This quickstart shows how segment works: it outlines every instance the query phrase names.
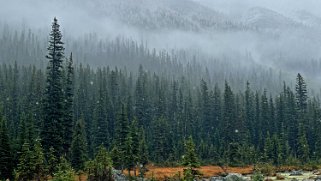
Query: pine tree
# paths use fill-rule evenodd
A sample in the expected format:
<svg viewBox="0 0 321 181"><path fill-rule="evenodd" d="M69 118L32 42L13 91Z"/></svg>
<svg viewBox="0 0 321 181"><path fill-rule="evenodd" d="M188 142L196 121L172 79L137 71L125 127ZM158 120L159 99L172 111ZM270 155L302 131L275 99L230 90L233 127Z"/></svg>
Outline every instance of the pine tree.
<svg viewBox="0 0 321 181"><path fill-rule="evenodd" d="M32 180L33 178L33 174L34 166L32 162L32 156L33 158L32 152L30 149L30 144L26 142L22 145L22 148L21 153L19 158L19 162L15 171L15 174L16 180Z"/></svg>
<svg viewBox="0 0 321 181"><path fill-rule="evenodd" d="M52 176L53 176L53 175L57 170L57 166L59 161L55 155L58 155L54 153L56 152L55 151L53 147L51 147L50 146L49 151L47 154L47 166L48 174Z"/></svg>
<svg viewBox="0 0 321 181"><path fill-rule="evenodd" d="M63 144L65 154L69 153L70 145L71 147L72 138L73 114L73 95L74 87L73 89L74 71L73 65L72 52L68 61L67 61L65 86L64 87L64 106L63 104L64 110L64 114L65 112L63 119L64 137L63 135L64 146Z"/></svg>
<svg viewBox="0 0 321 181"><path fill-rule="evenodd" d="M135 156L133 152L135 145L133 143L133 139L130 133L128 133L125 144L126 149L125 147L124 160L122 161L126 161L124 163L125 168L128 170L128 175L131 176L130 172L135 166L136 154Z"/></svg>
<svg viewBox="0 0 321 181"><path fill-rule="evenodd" d="M212 130L213 125L210 113L211 113L210 108L210 102L208 88L207 84L202 78L201 83L201 93L200 102L201 100L200 106L201 114L202 128L204 128L202 137L206 137L209 136Z"/></svg>
<svg viewBox="0 0 321 181"><path fill-rule="evenodd" d="M153 146L152 144L153 150L153 159L156 163L160 163L164 161L165 160L167 160L170 153L170 148L171 150L168 140L168 132L167 134L168 126L168 122L164 117L160 117L162 118L156 119L153 123L153 136L152 141L153 139Z"/></svg>
<svg viewBox="0 0 321 181"><path fill-rule="evenodd" d="M118 116L118 120L116 123L115 141L114 145L117 146L117 150L119 151L119 155L121 166L121 170L123 170L125 165L124 165L126 161L126 140L128 136L129 132L129 130L128 119L126 110L125 105L122 104L121 109L121 111Z"/></svg>
<svg viewBox="0 0 321 181"><path fill-rule="evenodd" d="M299 127L298 144L298 157L303 163L307 163L309 159L309 146L306 135L304 127L302 123L301 123Z"/></svg>
<svg viewBox="0 0 321 181"><path fill-rule="evenodd" d="M44 121L42 131L42 143L45 150L48 153L50 147L54 148L56 156L60 157L63 153L64 133L65 129L63 123L63 118L65 114L64 105L64 101L62 73L62 64L64 57L64 51L63 42L61 41L62 37L61 33L59 29L60 25L55 17L52 26L52 30L50 34L50 37L48 49L48 54L46 57L49 61L47 68L47 84L45 92L44 110Z"/></svg>
<svg viewBox="0 0 321 181"><path fill-rule="evenodd" d="M301 76L299 72L296 79L296 88L295 86L296 92L296 100L297 106L299 110L301 113L305 113L307 108L307 89L306 84L302 76Z"/></svg>
<svg viewBox="0 0 321 181"><path fill-rule="evenodd" d="M195 176L200 173L195 169L200 167L200 163L197 154L196 155L195 145L191 136L186 140L185 145L185 152L183 156L182 157L182 165L186 167L187 167L184 171L184 176L186 181L194 180Z"/></svg>
<svg viewBox="0 0 321 181"><path fill-rule="evenodd" d="M10 144L9 137L7 132L7 128L4 119L0 118L0 180L4 180L8 178L10 179L12 178L13 166L13 159L12 152Z"/></svg>
<svg viewBox="0 0 321 181"><path fill-rule="evenodd" d="M84 123L82 119L81 119L77 121L75 126L74 131L72 138L71 153L71 163L73 167L74 168L78 171L79 170L83 170L84 168L85 161L87 160L87 145L86 136L84 128Z"/></svg>
<svg viewBox="0 0 321 181"><path fill-rule="evenodd" d="M139 138L137 121L135 118L131 123L129 132L127 135L125 145L126 143L125 158L125 165L128 170L130 176L130 170L135 168L138 161L139 155ZM134 171L136 177L136 168Z"/></svg>
<svg viewBox="0 0 321 181"><path fill-rule="evenodd" d="M140 176L143 177L146 170L146 166L148 162L148 151L147 144L145 138L145 134L143 129L141 129L139 137L138 155L138 160L140 172Z"/></svg>
<svg viewBox="0 0 321 181"><path fill-rule="evenodd" d="M114 145L112 149L110 154L113 164L114 168L119 169L121 169L123 164L122 161L120 150L119 150L117 145Z"/></svg>
<svg viewBox="0 0 321 181"><path fill-rule="evenodd" d="M95 118L94 143L94 147L95 149L101 145L102 144L106 147L108 147L110 143L109 142L108 125L106 111L105 104L106 106L106 98L107 92L105 82L103 79L103 75L101 70L98 70L99 83L98 90L98 99L96 103L95 112Z"/></svg>
<svg viewBox="0 0 321 181"><path fill-rule="evenodd" d="M60 161L57 167L57 171L54 174L53 180L51 181L74 181L75 179L75 175L76 175L70 163L63 157L62 158L61 156Z"/></svg>
<svg viewBox="0 0 321 181"><path fill-rule="evenodd" d="M86 164L86 168L88 176L88 180L91 181L109 181L113 180L112 177L112 165L113 167L112 161L105 147L101 145L94 159L95 160L88 161Z"/></svg>
<svg viewBox="0 0 321 181"><path fill-rule="evenodd" d="M43 150L41 143L39 139L36 139L34 144L32 152L33 152L33 157L32 157L34 164L34 179L37 180L42 180L46 177L45 172L46 174L45 162L45 158Z"/></svg>
<svg viewBox="0 0 321 181"><path fill-rule="evenodd" d="M23 144L21 153L19 159L19 161L16 172L16 179L19 180L42 180L45 178L45 174L46 170L45 171L44 155L42 147L40 142L38 138L35 142L35 144L31 146L27 141Z"/></svg>

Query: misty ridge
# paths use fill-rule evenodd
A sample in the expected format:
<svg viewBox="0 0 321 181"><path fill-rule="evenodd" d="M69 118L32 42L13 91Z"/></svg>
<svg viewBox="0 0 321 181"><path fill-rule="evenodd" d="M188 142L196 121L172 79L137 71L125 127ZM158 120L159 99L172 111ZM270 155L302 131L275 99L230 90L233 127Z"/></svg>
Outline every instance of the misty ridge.
<svg viewBox="0 0 321 181"><path fill-rule="evenodd" d="M2 2L3 6L0 7L0 26L1 44L8 44L0 48L0 62L6 63L16 61L27 65L36 63L42 67L46 66L45 57L47 42L48 23L54 16L60 20L67 52L73 51L76 63L88 64L94 67L110 65L111 66L125 67L131 71L137 71L139 64L143 64L148 70L172 76L179 72L186 72L188 66L199 66L200 76L194 78L196 83L202 77L207 76L215 82L231 81L234 88L244 89L245 82L249 81L258 89L271 86L276 87L276 92L281 89L283 80L291 80L299 72L305 76L311 88L315 88L317 94L319 87L316 83L320 80L321 16L316 7L321 4L317 1L313 1L305 3L286 1L255 1L189 0L131 0L61 1L25 1L19 0ZM165 66L162 60L174 62L177 66ZM142 54L136 54L132 50L136 46L141 50ZM272 78L269 83L254 77ZM12 50L12 46L18 44L22 47L17 50ZM161 61L153 61L150 57L154 54ZM33 40L22 44L18 42L28 38ZM179 65L186 66L179 71L175 71ZM111 53L114 49L119 49L118 53ZM126 53L133 61L127 61Z"/></svg>

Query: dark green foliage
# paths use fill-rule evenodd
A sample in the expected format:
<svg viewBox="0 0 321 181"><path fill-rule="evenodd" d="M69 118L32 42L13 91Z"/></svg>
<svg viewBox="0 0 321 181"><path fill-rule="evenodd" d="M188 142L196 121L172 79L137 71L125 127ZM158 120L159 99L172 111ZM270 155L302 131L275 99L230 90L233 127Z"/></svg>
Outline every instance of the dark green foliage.
<svg viewBox="0 0 321 181"><path fill-rule="evenodd" d="M97 46L82 50L77 56L77 62L93 52L97 56L115 62L108 67L93 68L88 65L72 64L72 56L64 63L64 49L58 24L55 18L49 42L47 73L37 66L25 66L16 64L0 64L0 115L8 121L1 129L0 164L5 165L10 162L6 168L1 167L1 177L8 177L12 165L25 161L28 167L35 162L31 153L36 150L35 138L40 137L43 143L47 175L52 175L58 172L59 159L62 154L77 171L82 170L84 162L87 158L92 158L100 145L111 151L111 155L115 168L133 170L136 166L143 173L148 162L163 165L177 165L184 150L184 142L190 134L194 139L196 150L200 161L205 164L228 164L238 166L254 164L259 161L270 162L275 165L321 161L321 108L317 93L307 94L307 86L302 76L298 73L296 86L290 87L292 82L283 83L263 71L255 70L252 77L248 77L252 84L246 83L245 78L237 74L227 75L224 69L229 63L223 65L218 62L214 63L216 72L205 70L197 63L190 62L189 58L175 52L171 55L165 51L158 53L132 41L118 40L112 43L102 42ZM20 164L16 168L20 176L31 178L30 170ZM186 58L187 65L173 61L175 56ZM80 47L76 44L67 46L79 52ZM117 60L119 64L127 67L112 67ZM128 67L129 60L136 65ZM28 49L28 52L41 51ZM279 86L262 86L271 84ZM91 42L95 38L90 36ZM186 172L187 176L193 172Z"/></svg>
<svg viewBox="0 0 321 181"><path fill-rule="evenodd" d="M184 169L184 180L189 181L193 181L196 177L196 176L200 175L200 172L195 169L199 167L200 167L200 163L198 157L196 153L195 146L192 137L190 136L186 141L184 146L185 152L183 156L182 157L182 165L188 168Z"/></svg>
<svg viewBox="0 0 321 181"><path fill-rule="evenodd" d="M139 132L137 122L137 120L135 119L131 122L130 129L127 135L125 143L126 148L125 151L125 157L124 162L125 160L125 166L127 169L130 176L130 170L134 169L136 167L139 160ZM135 173L136 175L136 171L135 169Z"/></svg>
<svg viewBox="0 0 321 181"><path fill-rule="evenodd" d="M82 119L81 119L77 121L75 126L74 131L72 138L71 151L71 164L77 171L85 169L84 168L84 164L88 157L87 148L86 134L85 133L84 123Z"/></svg>
<svg viewBox="0 0 321 181"><path fill-rule="evenodd" d="M169 136L168 129L169 131L168 122L164 117L162 117L157 119L153 122L153 130L154 130L152 138L153 142L152 147L152 156L154 161L158 163L168 160L171 149L169 139L170 138Z"/></svg>
<svg viewBox="0 0 321 181"><path fill-rule="evenodd" d="M7 131L7 127L4 119L0 117L0 180L4 180L8 178L12 178L13 166L13 157L8 135Z"/></svg>
<svg viewBox="0 0 321 181"><path fill-rule="evenodd" d="M112 163L113 161L113 166L117 169L121 169L123 165L121 156L122 156L120 151L117 146L116 144L114 147L113 145L113 147L110 154L111 155Z"/></svg>
<svg viewBox="0 0 321 181"><path fill-rule="evenodd" d="M102 146L100 146L96 155L94 159L86 163L86 170L88 174L88 180L91 181L112 181L112 162L106 149Z"/></svg>
<svg viewBox="0 0 321 181"><path fill-rule="evenodd" d="M75 175L76 175L70 163L63 157L61 157L59 163L57 167L57 171L54 174L52 181L74 181L75 179Z"/></svg>
<svg viewBox="0 0 321 181"><path fill-rule="evenodd" d="M299 127L298 144L298 157L303 163L307 163L309 160L309 144L308 144L306 135L304 127L302 123L301 123Z"/></svg>
<svg viewBox="0 0 321 181"><path fill-rule="evenodd" d="M308 100L307 92L307 88L304 80L300 73L298 73L296 80L297 81L295 89L296 91L296 100L297 106L299 110L301 113L305 113L307 108L307 98Z"/></svg>
<svg viewBox="0 0 321 181"><path fill-rule="evenodd" d="M49 150L47 157L47 166L48 174L52 176L53 176L53 175L57 170L57 166L59 162L59 159L55 156L55 154L56 156L55 151L53 147L50 147Z"/></svg>
<svg viewBox="0 0 321 181"><path fill-rule="evenodd" d="M131 156L133 155L128 155L127 152L132 150L132 148L128 148L132 146L132 139L129 133L129 126L127 114L126 109L124 105L122 105L121 108L121 110L118 116L118 119L116 125L115 140L114 145L118 148L115 150L118 150L120 165L120 169L123 170L125 166L126 162L127 156Z"/></svg>
<svg viewBox="0 0 321 181"><path fill-rule="evenodd" d="M70 57L67 62L66 71L66 77L64 83L65 83L64 88L64 102L63 106L64 110L63 122L62 123L64 131L63 134L63 139L64 143L63 144L64 152L65 154L69 154L72 138L73 133L72 132L72 128L74 123L73 118L73 107L74 87L73 83L74 79L74 71L72 55L71 53Z"/></svg>
<svg viewBox="0 0 321 181"><path fill-rule="evenodd" d="M16 180L41 180L45 178L46 174L45 163L45 159L42 147L40 141L41 140L36 140L34 145L30 145L29 143L25 142L22 146L21 155L20 153L19 161L15 174Z"/></svg>
<svg viewBox="0 0 321 181"><path fill-rule="evenodd" d="M46 57L49 61L47 68L47 74L44 105L43 104L44 120L41 137L42 137L42 143L47 154L50 147L54 148L56 156L60 157L64 152L63 146L64 144L64 132L65 130L63 121L64 121L65 110L64 103L63 82L63 78L62 71L63 67L62 65L64 57L64 50L61 33L59 29L60 25L58 23L55 17L52 26L52 30L50 34L49 44L48 49L48 54Z"/></svg>
<svg viewBox="0 0 321 181"><path fill-rule="evenodd" d="M110 142L109 144L108 123L106 110L106 103L107 89L106 80L103 76L103 72L100 70L98 70L99 82L98 81L99 86L98 89L98 98L96 104L94 118L95 116L94 133L94 147L95 149L101 145L102 143L105 147L109 146Z"/></svg>
<svg viewBox="0 0 321 181"><path fill-rule="evenodd" d="M15 172L15 176L17 180L29 180L33 179L33 168L34 166L32 162L33 156L32 152L30 149L30 144L26 142L22 146L22 148L19 159L19 163Z"/></svg>
<svg viewBox="0 0 321 181"><path fill-rule="evenodd" d="M140 132L139 138L138 155L138 163L142 165L139 166L144 167L146 164L147 166L148 160L148 149L146 141L145 136L143 129Z"/></svg>
<svg viewBox="0 0 321 181"><path fill-rule="evenodd" d="M186 141L184 146L185 152L183 156L182 157L182 165L191 168L196 168L200 167L200 164L199 159L196 153L195 146L194 141L193 143L193 138L190 136Z"/></svg>

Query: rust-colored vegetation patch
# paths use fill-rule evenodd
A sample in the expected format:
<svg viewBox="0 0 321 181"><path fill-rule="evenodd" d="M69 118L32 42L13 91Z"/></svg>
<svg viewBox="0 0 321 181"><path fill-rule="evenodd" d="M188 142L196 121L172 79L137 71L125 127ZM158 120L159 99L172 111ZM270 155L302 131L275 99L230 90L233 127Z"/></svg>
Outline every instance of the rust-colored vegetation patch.
<svg viewBox="0 0 321 181"><path fill-rule="evenodd" d="M75 177L75 181L87 181L87 175L85 174L79 174L81 175L76 175Z"/></svg>
<svg viewBox="0 0 321 181"><path fill-rule="evenodd" d="M233 173L248 174L252 173L253 169L253 167L252 166L244 167L228 167L224 168L224 170L220 167L218 166L203 166L198 169L199 170L200 170L204 177L218 176L219 175L224 173L225 169L227 173ZM152 178L153 177L157 179L163 179L167 177L180 176L178 175L182 176L184 167L164 167L148 166L148 170L149 170L146 174L147 179L148 178Z"/></svg>

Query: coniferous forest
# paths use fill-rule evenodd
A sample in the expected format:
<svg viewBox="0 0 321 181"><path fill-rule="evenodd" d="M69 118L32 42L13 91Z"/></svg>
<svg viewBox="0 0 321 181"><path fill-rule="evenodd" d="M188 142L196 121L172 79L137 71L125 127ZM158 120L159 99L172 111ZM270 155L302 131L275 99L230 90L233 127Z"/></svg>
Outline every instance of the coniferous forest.
<svg viewBox="0 0 321 181"><path fill-rule="evenodd" d="M96 56L109 56L108 61L113 57L119 64L108 66L92 66L79 63L75 58L81 55L76 55L65 49L68 43L64 41L58 20L55 18L48 36L45 57L37 57L46 60L44 64L28 61L40 48L31 49L28 45L35 42L32 37L22 38L16 56L27 55L25 63L8 60L0 65L0 180L8 178L18 180L73 180L76 173L86 173L89 180L113 180L112 170L135 171L132 175L143 176L149 163L161 166L178 166L183 165L189 168L184 174L186 179L190 175L195 175L195 169L201 165L246 166L265 162L275 166L321 164L321 115L320 100L309 92L309 86L300 72L290 81L282 80L268 71L247 80L245 76L229 75L222 76L216 72L209 72L207 68L192 60L187 63L182 63L175 59L179 53L151 50L134 42L126 44L129 40L115 40L119 43L101 44L101 50L107 49ZM4 36L0 42L15 42L8 36ZM13 53L6 50L7 54L3 58ZM217 71L225 65L218 65Z"/></svg>

